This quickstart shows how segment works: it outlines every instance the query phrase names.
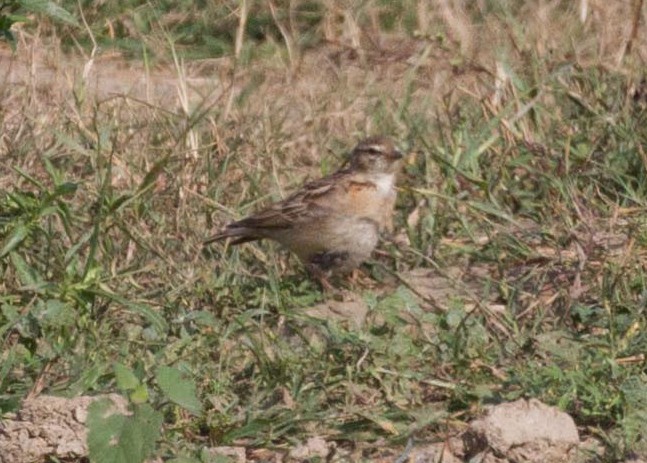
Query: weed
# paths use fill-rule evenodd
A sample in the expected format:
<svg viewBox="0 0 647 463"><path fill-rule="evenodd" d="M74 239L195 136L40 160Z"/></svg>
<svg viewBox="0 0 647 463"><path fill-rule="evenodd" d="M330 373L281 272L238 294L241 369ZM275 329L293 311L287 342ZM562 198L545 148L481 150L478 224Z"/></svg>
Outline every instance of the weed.
<svg viewBox="0 0 647 463"><path fill-rule="evenodd" d="M339 455L372 458L371 442L396 449L410 438L440 440L477 414L485 404L529 396L560 407L572 414L582 434L603 440L608 461L644 450L646 317L645 288L646 127L640 68L634 63L646 45L622 25L633 24L620 6L592 4L588 13L563 2L506 2L428 7L425 2L364 2L354 6L317 2L249 2L246 12L235 2L160 3L80 2L89 27L80 31L42 21L40 28L20 30L18 50L0 93L0 276L0 410L16 411L22 398L44 392L68 395L117 391L128 399L131 415L108 415L111 404L99 401L90 412L90 450L94 456L115 451L116 436L138 432L137 442L118 441L120 449L138 462L153 451L166 458L206 458L202 447L229 445L280 452L314 435L336 442ZM305 179L331 172L359 137L376 133L395 135L410 152L400 188L395 235L386 239L368 268L378 287L353 287L363 312L352 317L314 316L311 308L328 302L295 261L271 243L202 249L202 240L220 226L288 193ZM91 37L132 57L145 50L146 65L98 56L81 61L70 45L92 43ZM61 50L50 38L59 34L71 64L51 63L37 50ZM67 11L77 11L77 3L62 2Z"/></svg>

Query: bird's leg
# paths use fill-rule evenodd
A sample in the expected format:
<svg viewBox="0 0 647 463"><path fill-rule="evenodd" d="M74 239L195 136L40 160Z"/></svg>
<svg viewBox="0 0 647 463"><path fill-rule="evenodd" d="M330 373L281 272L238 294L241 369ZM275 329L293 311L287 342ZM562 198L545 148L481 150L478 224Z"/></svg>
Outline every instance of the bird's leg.
<svg viewBox="0 0 647 463"><path fill-rule="evenodd" d="M351 288L360 287L367 288L371 288L375 287L375 283L373 279L369 275L366 271L361 268L356 268L351 271L346 280L351 287Z"/></svg>
<svg viewBox="0 0 647 463"><path fill-rule="evenodd" d="M348 280L352 286L355 286L359 279L363 273L359 268L352 269L348 277Z"/></svg>
<svg viewBox="0 0 647 463"><path fill-rule="evenodd" d="M334 287L329 281L327 277L328 276L321 276L321 277L317 279L321 286L324 293L332 293L336 291Z"/></svg>
<svg viewBox="0 0 647 463"><path fill-rule="evenodd" d="M306 267L314 279L316 279L321 285L324 292L333 292L335 288L332 285L329 280L329 274L337 268L341 267L348 258L350 254L346 251L324 251L312 256Z"/></svg>
<svg viewBox="0 0 647 463"><path fill-rule="evenodd" d="M321 267L314 263L310 263L305 266L310 276L319 283L323 292L333 292L336 290L329 281L328 277L325 271L321 269Z"/></svg>

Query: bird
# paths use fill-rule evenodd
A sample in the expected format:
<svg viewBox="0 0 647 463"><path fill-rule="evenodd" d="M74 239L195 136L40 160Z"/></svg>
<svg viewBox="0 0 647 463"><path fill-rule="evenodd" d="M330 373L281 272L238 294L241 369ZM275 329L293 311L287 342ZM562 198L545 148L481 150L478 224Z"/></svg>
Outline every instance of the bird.
<svg viewBox="0 0 647 463"><path fill-rule="evenodd" d="M330 175L306 183L291 195L243 219L230 223L215 234L203 241L205 245L229 239L231 245L266 239L274 240L293 253L302 261L307 271L327 289L332 289L328 279L334 275L348 274L369 258L377 244L381 233L393 230L393 216L397 194L396 181L403 155L391 138L383 136L372 136L359 142L352 151L348 161L338 170Z"/></svg>

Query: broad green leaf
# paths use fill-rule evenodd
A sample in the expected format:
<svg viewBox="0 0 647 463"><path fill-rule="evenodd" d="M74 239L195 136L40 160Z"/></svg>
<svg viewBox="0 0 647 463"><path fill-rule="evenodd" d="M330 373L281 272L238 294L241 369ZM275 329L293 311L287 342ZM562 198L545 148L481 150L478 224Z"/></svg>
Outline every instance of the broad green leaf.
<svg viewBox="0 0 647 463"><path fill-rule="evenodd" d="M87 440L91 462L98 463L140 463L150 456L155 447L155 441L159 439L163 416L147 404L133 406L133 415L123 415L116 412L114 405L109 399L100 399L90 405L88 413L88 435Z"/></svg>
<svg viewBox="0 0 647 463"><path fill-rule="evenodd" d="M25 239L29 233L29 229L24 223L19 223L13 230L13 231L6 240L4 245L0 253L0 258L4 257L19 246Z"/></svg>
<svg viewBox="0 0 647 463"><path fill-rule="evenodd" d="M10 29L11 26L9 21L3 21L4 18L0 17L0 33L10 46L13 53L15 53L17 48L16 46L16 42L15 38Z"/></svg>
<svg viewBox="0 0 647 463"><path fill-rule="evenodd" d="M636 375L628 377L622 384L621 387L625 400L625 408L622 423L623 428L627 435L629 442L634 443L647 434L647 380L643 377Z"/></svg>
<svg viewBox="0 0 647 463"><path fill-rule="evenodd" d="M144 304L134 303L127 301L127 307L134 312L141 314L155 329L159 334L164 334L168 330L168 326L163 316L159 314L159 312L154 310L149 306Z"/></svg>
<svg viewBox="0 0 647 463"><path fill-rule="evenodd" d="M75 193L78 189L78 184L71 182L64 182L57 186L56 187L53 196L57 197L60 196L71 195Z"/></svg>
<svg viewBox="0 0 647 463"><path fill-rule="evenodd" d="M69 304L56 299L50 299L45 302L44 310L42 314L44 325L56 328L73 325L75 321L75 312L72 306Z"/></svg>
<svg viewBox="0 0 647 463"><path fill-rule="evenodd" d="M21 255L15 252L11 252L10 256L12 263L16 270L18 275L21 282L24 286L35 287L42 283L42 279L36 270L29 266L28 265Z"/></svg>
<svg viewBox="0 0 647 463"><path fill-rule="evenodd" d="M216 318L212 312L206 311L193 311L188 313L186 317L187 320L192 320L199 325L211 327L215 327L220 326Z"/></svg>
<svg viewBox="0 0 647 463"><path fill-rule="evenodd" d="M116 382L117 380L117 387L122 390L132 390L137 388L140 384L139 380L132 371L132 370L120 363L115 363L113 366Z"/></svg>
<svg viewBox="0 0 647 463"><path fill-rule="evenodd" d="M104 285L100 284L98 288L89 288L88 290L97 296L106 298L128 307L131 311L139 314L145 318L155 329L160 334L165 334L168 329L168 324L161 314L147 305L139 303L135 303L111 291L111 289Z"/></svg>
<svg viewBox="0 0 647 463"><path fill-rule="evenodd" d="M156 377L159 386L170 400L190 412L196 415L200 414L202 410L202 406L196 395L196 388L194 382L179 370L171 367L162 366L158 370Z"/></svg>
<svg viewBox="0 0 647 463"><path fill-rule="evenodd" d="M402 314L411 312L420 313L419 303L415 296L410 290L403 286L399 286L397 290L384 298L377 303L376 310L383 314L390 323L398 324L402 324Z"/></svg>
<svg viewBox="0 0 647 463"><path fill-rule="evenodd" d="M497 208L494 205L487 203L475 201L468 201L467 204L475 209L479 211L499 218L508 222L515 223L515 219L508 214L508 213Z"/></svg>
<svg viewBox="0 0 647 463"><path fill-rule="evenodd" d="M66 252L64 260L68 265L73 256L76 256L81 248L86 245L86 244L91 238L93 233L94 232L90 231L85 234ZM68 271L66 268L66 272Z"/></svg>
<svg viewBox="0 0 647 463"><path fill-rule="evenodd" d="M19 319L21 315L19 311L16 306L9 304L2 304L0 307L0 313L5 319L8 324L12 323L18 319Z"/></svg>
<svg viewBox="0 0 647 463"><path fill-rule="evenodd" d="M79 25L76 19L66 10L52 1L46 0L20 0L19 3L26 9L33 12L44 14L51 18L68 24L77 26Z"/></svg>
<svg viewBox="0 0 647 463"><path fill-rule="evenodd" d="M0 362L0 386L3 386L3 382L13 367L16 359L15 350L15 346L5 352L3 362ZM1 333L4 330L0 330Z"/></svg>
<svg viewBox="0 0 647 463"><path fill-rule="evenodd" d="M142 404L148 402L149 398L149 394L148 389L145 384L139 384L129 395L131 401L135 404Z"/></svg>

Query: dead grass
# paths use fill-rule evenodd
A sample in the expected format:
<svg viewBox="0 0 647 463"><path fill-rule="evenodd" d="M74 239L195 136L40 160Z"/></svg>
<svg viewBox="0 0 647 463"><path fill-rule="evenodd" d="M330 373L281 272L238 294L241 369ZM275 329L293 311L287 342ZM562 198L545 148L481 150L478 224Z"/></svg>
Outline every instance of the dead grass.
<svg viewBox="0 0 647 463"><path fill-rule="evenodd" d="M65 394L123 389L113 370L115 362L126 365L149 391L146 401L167 413L159 455L197 454L202 445L232 444L279 453L314 434L338 442L340 455L371 458L371 441L398 448L409 438L443 440L486 403L526 396L557 404L573 414L583 434L597 436L607 447L606 461L644 449L640 420L647 409L637 397L645 391L645 205L645 100L640 92L647 47L641 1L476 2L471 6L448 0L426 10L421 2L402 2L400 12L370 1L357 8L324 2L318 46L299 48L300 26L274 11L281 35L255 44L247 37L231 57L173 62L173 51L157 45L155 62L130 62L106 53L93 59L66 52L36 29L21 31L17 53L0 52L0 123L0 235L5 252L0 259L0 331L3 335L0 406L8 411L25 395L45 390ZM285 194L304 180L335 169L356 140L373 132L394 135L410 153L399 197L396 239L383 243L381 257L367 268L380 289L356 289L368 309L365 325L306 315L323 298L296 263L271 244L203 250L200 242L215 228ZM191 375L204 410L198 417L171 410L153 375L160 365L172 365ZM379 21L388 13L395 19L388 29Z"/></svg>

